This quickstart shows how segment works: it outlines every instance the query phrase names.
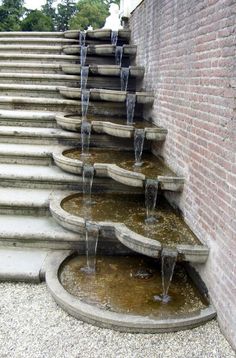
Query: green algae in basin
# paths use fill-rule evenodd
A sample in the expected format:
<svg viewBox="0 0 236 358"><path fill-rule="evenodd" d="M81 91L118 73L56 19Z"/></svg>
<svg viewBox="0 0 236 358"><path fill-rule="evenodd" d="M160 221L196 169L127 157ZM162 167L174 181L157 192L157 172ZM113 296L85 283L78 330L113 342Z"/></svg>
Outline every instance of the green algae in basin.
<svg viewBox="0 0 236 358"><path fill-rule="evenodd" d="M172 300L167 304L160 302L156 302L153 297L162 293L162 287L160 269L159 264L154 260L140 256L98 256L97 261L97 273L89 275L80 270L86 265L86 258L83 256L77 256L64 262L60 271L60 281L64 288L71 294L77 297L84 302L95 305L100 308L114 312L142 315L158 318L166 318L176 316L184 316L197 310L205 308L207 304L201 296L187 275L183 267L177 264L174 274L172 283L170 287L169 294ZM148 273L147 277L142 273Z"/></svg>
<svg viewBox="0 0 236 358"><path fill-rule="evenodd" d="M158 197L155 214L158 220L156 223L151 225L145 224L146 212L144 195L111 194L103 193L101 194L92 194L92 205L89 206L84 203L82 194L78 194L70 196L62 200L61 205L63 209L71 214L95 221L109 221L123 223L130 229L135 232L151 239L157 240L164 246L169 246L174 247L179 244L189 244L191 245L200 244L200 242L185 223L180 215L168 203L163 197Z"/></svg>
<svg viewBox="0 0 236 358"><path fill-rule="evenodd" d="M158 176L176 176L168 167L167 168L161 160L151 153L143 152L142 159L143 165L139 167L134 167L134 163L135 159L133 151L106 150L90 148L90 156L86 158L86 162L91 164L98 163L104 163L115 164L123 169L138 173L144 174L148 178L155 178ZM84 159L81 155L81 151L77 149L71 149L63 152L64 156L72 159L79 160L83 161Z"/></svg>

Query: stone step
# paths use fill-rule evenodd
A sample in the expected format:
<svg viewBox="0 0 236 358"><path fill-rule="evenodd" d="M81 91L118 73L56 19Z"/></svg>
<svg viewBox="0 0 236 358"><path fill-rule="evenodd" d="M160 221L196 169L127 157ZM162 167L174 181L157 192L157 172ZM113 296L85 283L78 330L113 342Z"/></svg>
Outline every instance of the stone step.
<svg viewBox="0 0 236 358"><path fill-rule="evenodd" d="M61 99L40 97L37 98L21 96L0 96L0 109L15 110L23 110L42 111L63 112L76 113L81 110L80 101L78 100ZM113 102L111 106L111 102L101 101L90 101L88 112L89 116L94 114L98 115L111 116L126 116L126 110L125 103L118 103ZM141 118L142 114L142 105L136 104L136 112Z"/></svg>
<svg viewBox="0 0 236 358"><path fill-rule="evenodd" d="M3 84L33 84L35 85L40 84L48 86L49 85L57 86L68 84L68 86L72 86L79 87L80 85L80 76L75 75L57 74L52 74L30 73L22 73L18 72L12 73L6 73L0 72L0 83Z"/></svg>
<svg viewBox="0 0 236 358"><path fill-rule="evenodd" d="M41 282L43 278L43 273L44 263L46 262L48 255L50 255L51 251L46 249L33 249L8 247L0 247L0 282L5 281L9 282L11 281L37 283Z"/></svg>
<svg viewBox="0 0 236 358"><path fill-rule="evenodd" d="M15 247L24 252L26 248L32 248L35 250L39 248L43 249L58 250L62 249L65 250L77 249L81 254L85 254L85 236L65 229L54 221L53 217L39 217L15 215L0 215L0 224L1 228L0 235L0 246L2 250L4 248L9 250ZM131 251L115 239L109 239L101 237L98 243L98 253L104 253L108 254L110 253L127 254Z"/></svg>
<svg viewBox="0 0 236 358"><path fill-rule="evenodd" d="M49 167L45 166L23 165L7 164L0 164L0 177L1 187L6 188L14 188L37 189L65 190L82 191L82 180L81 176L67 173L55 166ZM93 191L102 190L112 192L130 192L139 193L143 191L138 188L131 188L127 186L106 178L96 178L93 187Z"/></svg>
<svg viewBox="0 0 236 358"><path fill-rule="evenodd" d="M13 188L0 188L0 215L21 215L48 216L50 215L49 210L49 198L52 193L52 189L35 189Z"/></svg>
<svg viewBox="0 0 236 358"><path fill-rule="evenodd" d="M57 126L55 118L57 113L43 111L39 112L40 111L27 111L21 110L23 111L13 110L14 111L0 109L0 126L10 126L33 127L53 128L57 127Z"/></svg>
<svg viewBox="0 0 236 358"><path fill-rule="evenodd" d="M0 63L8 61L10 63L12 62L17 63L21 63L23 62L27 64L27 63L36 62L44 64L48 64L58 63L63 64L70 63L74 63L78 60L78 56L73 56L62 54L57 54L31 53L9 52L1 52L0 50Z"/></svg>
<svg viewBox="0 0 236 358"><path fill-rule="evenodd" d="M11 164L17 164L40 165L51 165L53 161L52 158L52 154L58 146L47 146L27 144L21 145L23 144L18 144L0 143L0 163Z"/></svg>
<svg viewBox="0 0 236 358"><path fill-rule="evenodd" d="M0 32L0 38L3 37L12 37L10 38L18 37L29 38L27 37L40 38L64 38L64 32L42 32L32 31L28 32L26 31L23 31L19 32Z"/></svg>
<svg viewBox="0 0 236 358"><path fill-rule="evenodd" d="M79 141L79 136L77 133L69 132L56 128L33 128L27 127L23 128L19 126L20 127L8 126L10 127L5 126L0 126L0 143L33 144L49 144L54 145L52 144L64 143L69 145L77 144Z"/></svg>
<svg viewBox="0 0 236 358"><path fill-rule="evenodd" d="M55 63L49 64L51 63L42 64L38 62L14 62L6 61L4 62L0 62L0 72L7 73L29 73L33 74L37 73L44 74L63 74L61 66L61 64Z"/></svg>
<svg viewBox="0 0 236 358"><path fill-rule="evenodd" d="M12 78L11 83L0 83L0 95L3 96L25 96L38 98L39 97L52 98L56 98L61 99L62 97L59 91L60 86L56 85L55 86L51 85L29 84L13 84L14 80Z"/></svg>
<svg viewBox="0 0 236 358"><path fill-rule="evenodd" d="M64 46L69 45L78 44L78 40L73 39L59 38L35 37L12 37L4 36L6 37L1 36L0 39L0 46L7 46L11 45L22 46L34 46L32 45L40 46L44 46L44 45L53 47L55 46L62 45Z"/></svg>
<svg viewBox="0 0 236 358"><path fill-rule="evenodd" d="M1 227L0 236L0 245L3 246L27 247L38 248L63 249L69 249L76 244L79 239L78 234L65 230L55 222L53 218L49 217L43 217L4 215L0 215L0 223Z"/></svg>
<svg viewBox="0 0 236 358"><path fill-rule="evenodd" d="M33 54L37 53L42 54L61 54L63 50L63 45L59 44L51 46L50 45L24 44L0 44L0 53L3 52L11 52L15 54L22 53L26 54L30 53Z"/></svg>
<svg viewBox="0 0 236 358"><path fill-rule="evenodd" d="M57 128L38 128L6 126L0 126L0 143L17 144L30 144L51 145L70 146L80 146L80 133L72 132ZM95 147L110 148L118 148L121 146L126 150L133 150L133 141L129 139L125 139L108 136L105 134L93 134L91 137L91 146ZM145 146L146 149L149 148L148 143Z"/></svg>

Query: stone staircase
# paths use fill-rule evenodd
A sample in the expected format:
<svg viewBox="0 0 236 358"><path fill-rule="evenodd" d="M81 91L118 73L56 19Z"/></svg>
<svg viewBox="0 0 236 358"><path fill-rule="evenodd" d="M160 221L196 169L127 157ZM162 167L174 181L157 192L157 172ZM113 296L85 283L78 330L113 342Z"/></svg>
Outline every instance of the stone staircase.
<svg viewBox="0 0 236 358"><path fill-rule="evenodd" d="M59 91L61 86L80 87L80 76L67 74L61 68L67 64L75 65L79 62L78 55L65 54L62 49L79 43L77 39L65 38L64 33L27 33L1 32L0 37L0 226L0 245L2 250L0 254L4 257L6 248L20 248L15 254L10 255L15 262L16 278L20 277L16 272L21 270L17 257L22 261L22 255L17 252L27 248L47 250L56 249L70 249L79 239L75 233L65 230L54 221L49 212L49 199L52 193L64 191L78 191L81 187L81 177L67 173L55 166L51 154L58 149L79 144L79 133L65 131L57 127L55 117L58 112L63 113L78 111L78 101L63 98ZM102 145L106 140L106 145L112 147L118 145L118 140L104 135L93 135L93 145ZM107 102L107 114L124 114L119 104L112 110ZM104 109L98 102L90 106L90 111L102 114ZM112 180L100 178L95 185L100 188L107 187ZM7 275L6 268L0 267L0 279L9 278L14 280L14 275ZM112 183L113 190L120 191L128 190L126 186L118 183ZM96 52L95 47L91 47L91 62L95 61ZM131 142L119 140L124 145L129 147ZM107 45L110 63L111 51L111 46ZM101 54L105 54L107 50L103 48ZM27 273L21 277L27 280ZM99 41L95 40L96 46L99 47ZM82 247L85 242L81 241Z"/></svg>

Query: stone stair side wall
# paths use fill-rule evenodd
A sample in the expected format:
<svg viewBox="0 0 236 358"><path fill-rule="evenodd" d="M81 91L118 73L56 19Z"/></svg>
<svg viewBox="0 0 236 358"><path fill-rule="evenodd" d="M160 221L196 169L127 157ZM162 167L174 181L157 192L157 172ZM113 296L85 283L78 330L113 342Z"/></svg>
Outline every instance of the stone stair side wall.
<svg viewBox="0 0 236 358"><path fill-rule="evenodd" d="M195 0L168 1L164 0L144 0L133 13L130 19L130 28L132 32L132 43L138 46L136 64L146 66L144 85L146 89L155 91L155 100L152 112L146 113L146 117L152 117L156 124L168 129L168 135L163 148L153 148L162 155L173 170L186 178L183 194L174 194L168 198L180 207L187 223L202 242L210 247L210 255L207 264L198 269L207 285L218 313L218 319L221 327L235 349L236 347L236 197L236 130L235 101L236 95L235 72L235 27L236 5L234 0L205 0L201 1Z"/></svg>

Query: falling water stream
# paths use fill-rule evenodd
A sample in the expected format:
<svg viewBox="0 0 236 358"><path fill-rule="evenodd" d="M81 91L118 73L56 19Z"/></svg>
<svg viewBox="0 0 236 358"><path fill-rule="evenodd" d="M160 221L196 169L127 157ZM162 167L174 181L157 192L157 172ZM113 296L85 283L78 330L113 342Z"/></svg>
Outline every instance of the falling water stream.
<svg viewBox="0 0 236 358"><path fill-rule="evenodd" d="M158 220L157 219L154 214L156 205L158 189L158 180L156 179L148 179L146 180L145 189L145 198L146 214L146 218L145 222L147 225L152 224L156 224L154 223Z"/></svg>
<svg viewBox="0 0 236 358"><path fill-rule="evenodd" d="M120 66L120 67L122 66L123 50L123 46L116 46L115 53L115 61L116 65Z"/></svg>
<svg viewBox="0 0 236 358"><path fill-rule="evenodd" d="M81 108L82 120L85 120L87 116L88 106L89 106L90 92L89 90L82 90L81 93Z"/></svg>
<svg viewBox="0 0 236 358"><path fill-rule="evenodd" d="M81 91L86 90L88 78L89 70L89 66L81 66Z"/></svg>
<svg viewBox="0 0 236 358"><path fill-rule="evenodd" d="M134 146L135 158L135 162L134 166L140 167L143 164L141 160L142 156L144 143L145 135L145 130L143 129L135 129L134 136Z"/></svg>
<svg viewBox="0 0 236 358"><path fill-rule="evenodd" d="M79 38L80 47L81 46L85 46L86 44L86 31L80 31Z"/></svg>
<svg viewBox="0 0 236 358"><path fill-rule="evenodd" d="M81 126L81 151L82 155L86 155L85 156L89 154L90 141L91 133L91 123L86 120L83 120Z"/></svg>
<svg viewBox="0 0 236 358"><path fill-rule="evenodd" d="M117 45L118 37L118 31L111 31L111 44L115 46Z"/></svg>
<svg viewBox="0 0 236 358"><path fill-rule="evenodd" d="M169 289L173 276L178 254L177 250L169 248L163 248L161 256L161 264L162 284L162 294L158 295L159 296L154 296L154 300L157 301L161 301L164 303L168 303L171 299L171 298L168 294Z"/></svg>
<svg viewBox="0 0 236 358"><path fill-rule="evenodd" d="M126 101L127 119L127 123L128 125L132 125L133 123L135 109L136 99L136 95L134 94L128 93L126 97Z"/></svg>
<svg viewBox="0 0 236 358"><path fill-rule="evenodd" d="M99 226L86 220L85 224L86 236L86 267L82 267L81 270L87 274L94 274L96 271L96 260L97 248L99 233Z"/></svg>
<svg viewBox="0 0 236 358"><path fill-rule="evenodd" d="M129 68L123 67L122 66L120 74L121 86L121 91L127 91L129 78L130 70Z"/></svg>

